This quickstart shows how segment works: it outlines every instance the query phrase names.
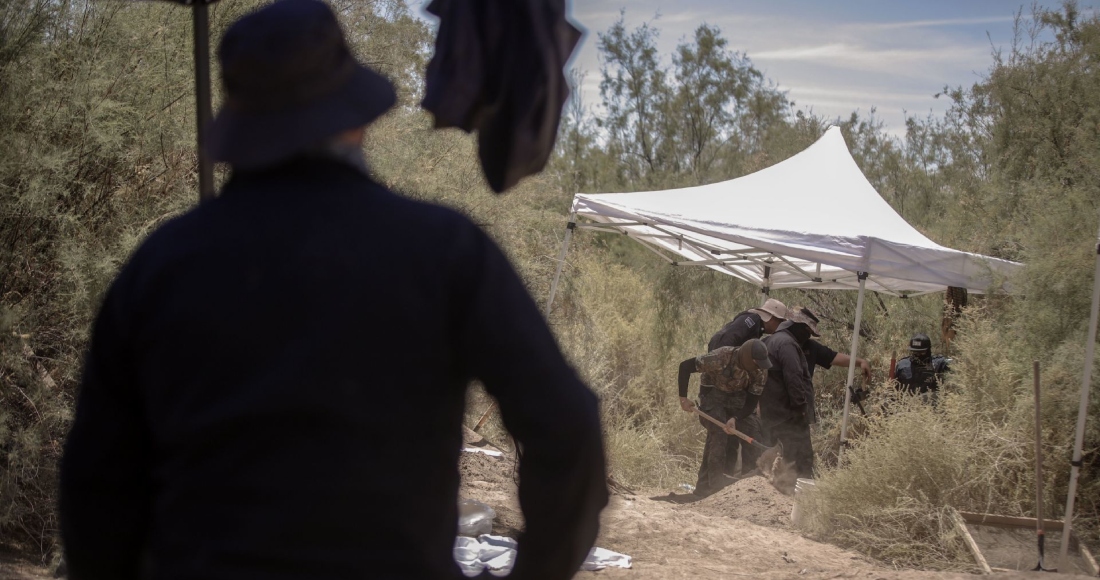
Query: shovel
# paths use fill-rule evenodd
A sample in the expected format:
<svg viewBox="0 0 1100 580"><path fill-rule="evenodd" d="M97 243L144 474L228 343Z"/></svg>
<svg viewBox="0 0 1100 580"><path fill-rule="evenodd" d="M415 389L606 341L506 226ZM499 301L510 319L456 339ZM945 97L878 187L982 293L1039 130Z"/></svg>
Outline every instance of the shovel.
<svg viewBox="0 0 1100 580"><path fill-rule="evenodd" d="M722 428L728 433L737 436L750 444L762 450L767 451L773 450L773 448L764 445L753 438L733 428L729 427L724 423L714 418L703 412L696 407L693 407L693 412L697 415L709 421Z"/></svg>

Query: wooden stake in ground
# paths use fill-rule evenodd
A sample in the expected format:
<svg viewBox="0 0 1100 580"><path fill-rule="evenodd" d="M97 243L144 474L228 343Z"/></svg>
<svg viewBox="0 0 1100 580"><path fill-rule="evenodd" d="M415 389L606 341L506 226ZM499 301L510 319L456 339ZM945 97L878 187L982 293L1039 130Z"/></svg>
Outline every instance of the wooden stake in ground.
<svg viewBox="0 0 1100 580"><path fill-rule="evenodd" d="M1041 427L1040 376L1040 362L1036 359L1033 363L1035 410L1036 478L1036 527L1039 557L1037 565L1032 571L1047 571L1054 572L1058 569L1048 569L1044 567L1044 547L1045 533L1043 523L1043 489L1042 466L1042 455L1041 446L1042 442ZM1062 541L1068 541L1067 537Z"/></svg>

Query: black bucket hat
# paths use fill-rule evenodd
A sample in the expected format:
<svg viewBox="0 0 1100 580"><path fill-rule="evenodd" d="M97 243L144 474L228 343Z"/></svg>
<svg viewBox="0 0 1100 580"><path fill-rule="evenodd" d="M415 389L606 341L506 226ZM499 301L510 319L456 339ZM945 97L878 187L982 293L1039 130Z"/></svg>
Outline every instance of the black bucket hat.
<svg viewBox="0 0 1100 580"><path fill-rule="evenodd" d="M228 30L221 41L218 52L226 101L212 123L208 152L212 160L229 163L244 170L272 165L319 145L343 131L367 125L392 107L396 100L394 88L387 79L358 63L351 54L335 15L325 3L317 0L279 0L238 20Z"/></svg>

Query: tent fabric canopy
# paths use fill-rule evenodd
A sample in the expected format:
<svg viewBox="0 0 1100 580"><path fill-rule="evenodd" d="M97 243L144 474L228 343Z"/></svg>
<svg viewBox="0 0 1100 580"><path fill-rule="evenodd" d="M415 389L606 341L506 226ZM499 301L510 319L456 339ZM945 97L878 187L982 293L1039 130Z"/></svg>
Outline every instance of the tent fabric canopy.
<svg viewBox="0 0 1100 580"><path fill-rule="evenodd" d="M1010 291L1005 279L1022 264L939 246L907 223L875 190L853 160L838 127L831 127L817 142L791 158L744 177L708 185L671 190L612 194L575 194L572 212L595 223L577 224L583 228L613 230L636 239L675 265L704 265L764 288L857 289L857 272L868 272L867 289L894 295L911 295L939 291L950 285L981 293L996 285L1002 291Z"/></svg>

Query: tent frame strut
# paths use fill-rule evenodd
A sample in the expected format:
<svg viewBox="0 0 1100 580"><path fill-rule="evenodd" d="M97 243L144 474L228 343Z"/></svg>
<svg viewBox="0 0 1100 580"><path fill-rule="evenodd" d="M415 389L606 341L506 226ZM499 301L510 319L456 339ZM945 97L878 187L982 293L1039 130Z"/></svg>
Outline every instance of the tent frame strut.
<svg viewBox="0 0 1100 580"><path fill-rule="evenodd" d="M779 272L793 275L808 282L805 286L795 286L789 281L784 284L794 287L813 288L813 284L827 283L857 290L858 273L844 270L844 275L823 278L821 274L822 262L814 262L814 272L808 271L785 256L768 250L747 251L724 249L670 230L650 221L601 222L587 223L573 221L574 227L624 235L635 240L669 264L676 266L700 266L716 268L739 279L760 287L763 293L768 294L773 286L774 273ZM682 252L686 246L693 253L707 258L690 259L680 255L671 257L666 254L672 250L654 241L675 242L677 251ZM878 285L878 292L897 297L905 297L906 293L891 287L876 276L868 279ZM757 268L762 273L767 274L769 270L772 275L759 282L737 268ZM923 292L910 292L911 297L937 292L937 289ZM660 234L630 229L639 227L649 228ZM725 254L730 258L713 257Z"/></svg>

